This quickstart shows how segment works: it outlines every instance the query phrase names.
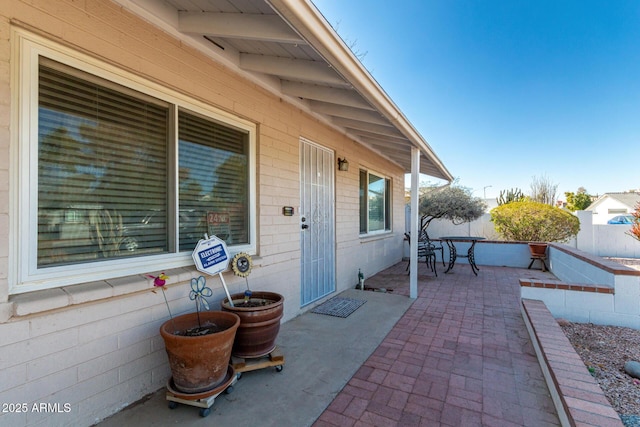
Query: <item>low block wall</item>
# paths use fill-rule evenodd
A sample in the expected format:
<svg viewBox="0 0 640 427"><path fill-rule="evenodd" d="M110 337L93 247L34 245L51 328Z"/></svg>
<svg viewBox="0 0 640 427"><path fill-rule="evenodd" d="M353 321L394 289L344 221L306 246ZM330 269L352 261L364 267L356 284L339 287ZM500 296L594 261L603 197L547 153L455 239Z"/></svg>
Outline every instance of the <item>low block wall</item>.
<svg viewBox="0 0 640 427"><path fill-rule="evenodd" d="M526 242L509 242L493 240L483 240L477 242L474 250L475 258L477 265L499 266L521 268L525 268L529 265L530 259L530 253ZM460 242L456 242L456 246L458 254L465 254L471 243ZM410 254L408 241L405 239L403 250L403 258L408 261ZM436 239L434 240L437 244L442 243L444 249L443 254L446 263L449 259L449 250L446 244Z"/></svg>
<svg viewBox="0 0 640 427"><path fill-rule="evenodd" d="M599 426L622 427L623 425L617 413L611 406L597 382L589 373L581 359L574 349L566 336L543 302L523 299L522 304L522 314L533 344L562 426Z"/></svg>
<svg viewBox="0 0 640 427"><path fill-rule="evenodd" d="M640 329L640 271L625 266L575 249L565 245L551 244L549 250L549 262L550 270L558 280L553 280L537 283L521 279L521 298L541 300L556 318L562 317L574 322L599 324L630 327Z"/></svg>

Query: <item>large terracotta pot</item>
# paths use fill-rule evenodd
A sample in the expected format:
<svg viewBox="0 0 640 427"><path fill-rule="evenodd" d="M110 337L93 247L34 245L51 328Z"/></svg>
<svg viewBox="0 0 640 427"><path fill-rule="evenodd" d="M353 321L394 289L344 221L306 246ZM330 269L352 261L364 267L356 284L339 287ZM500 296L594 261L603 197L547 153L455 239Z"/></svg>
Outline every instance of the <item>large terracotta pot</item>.
<svg viewBox="0 0 640 427"><path fill-rule="evenodd" d="M284 297L280 294L269 292L252 292L250 302L261 304L254 307L243 307L244 293L230 295L234 304L233 308L226 297L221 303L222 309L237 314L241 320L233 347L233 355L242 358L256 358L264 356L272 352L275 348L275 343L280 327L280 321L283 316L284 302Z"/></svg>
<svg viewBox="0 0 640 427"><path fill-rule="evenodd" d="M174 387L185 393L197 393L213 389L223 382L227 373L234 339L241 319L233 313L222 311L200 312L200 325L205 326L214 325L217 332L199 336L188 336L177 334L198 326L198 313L192 313L178 316L165 322L159 330L164 341L172 373Z"/></svg>
<svg viewBox="0 0 640 427"><path fill-rule="evenodd" d="M548 245L547 243L530 243L528 244L530 251L531 255L537 257L544 257L546 254L546 252Z"/></svg>

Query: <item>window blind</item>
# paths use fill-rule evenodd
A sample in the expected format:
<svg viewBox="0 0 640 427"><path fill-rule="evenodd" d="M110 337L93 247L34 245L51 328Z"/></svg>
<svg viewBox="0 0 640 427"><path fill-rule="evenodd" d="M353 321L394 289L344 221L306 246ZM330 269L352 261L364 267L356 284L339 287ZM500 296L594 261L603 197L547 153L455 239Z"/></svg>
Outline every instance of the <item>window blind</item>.
<svg viewBox="0 0 640 427"><path fill-rule="evenodd" d="M248 138L248 133L180 109L179 114L179 244L180 250L192 250L205 233L216 236L224 240L228 245L249 243L249 237Z"/></svg>
<svg viewBox="0 0 640 427"><path fill-rule="evenodd" d="M168 247L167 196L168 192L167 161L169 106L144 94L137 96L131 89L121 88L110 82L101 83L97 77L83 78L82 72L49 60L39 65L38 115L38 266L51 266L93 261L97 259L166 252Z"/></svg>

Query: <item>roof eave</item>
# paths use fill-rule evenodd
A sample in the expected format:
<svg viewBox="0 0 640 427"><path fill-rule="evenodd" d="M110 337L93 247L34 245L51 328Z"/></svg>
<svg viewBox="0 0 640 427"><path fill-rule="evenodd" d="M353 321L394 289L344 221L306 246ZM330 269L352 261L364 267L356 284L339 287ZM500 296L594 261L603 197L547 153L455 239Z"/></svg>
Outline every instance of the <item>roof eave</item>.
<svg viewBox="0 0 640 427"><path fill-rule="evenodd" d="M437 177L453 182L453 177L429 145L375 80L313 4L308 0L268 0L272 7L309 43L317 50L319 54L361 94L366 99L382 114L410 141L412 145L420 150L421 154L428 157L440 173Z"/></svg>

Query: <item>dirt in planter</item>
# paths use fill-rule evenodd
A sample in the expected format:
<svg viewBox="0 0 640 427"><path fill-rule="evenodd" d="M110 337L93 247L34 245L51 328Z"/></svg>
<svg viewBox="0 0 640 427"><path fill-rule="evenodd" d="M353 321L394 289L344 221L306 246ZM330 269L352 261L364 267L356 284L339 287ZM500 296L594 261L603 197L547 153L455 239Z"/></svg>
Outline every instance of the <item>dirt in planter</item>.
<svg viewBox="0 0 640 427"><path fill-rule="evenodd" d="M250 308L257 307L261 307L269 305L275 303L276 301L264 299L251 299L248 301L240 300L234 301L234 306L237 307Z"/></svg>
<svg viewBox="0 0 640 427"><path fill-rule="evenodd" d="M224 331L227 328L222 328L212 323L208 322L208 323L204 325L191 328L186 330L174 332L174 335L194 337L195 336L202 336Z"/></svg>

